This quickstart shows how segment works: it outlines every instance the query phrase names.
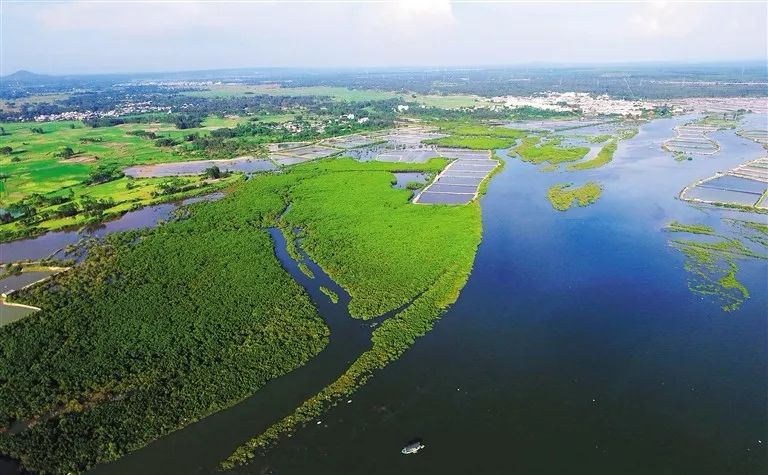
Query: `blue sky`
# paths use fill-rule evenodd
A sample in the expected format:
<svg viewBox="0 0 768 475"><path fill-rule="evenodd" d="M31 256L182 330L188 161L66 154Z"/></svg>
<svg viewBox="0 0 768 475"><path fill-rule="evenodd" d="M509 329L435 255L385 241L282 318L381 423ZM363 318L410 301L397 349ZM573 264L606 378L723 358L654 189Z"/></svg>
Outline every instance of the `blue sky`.
<svg viewBox="0 0 768 475"><path fill-rule="evenodd" d="M768 56L768 2L593 2L573 1L551 2L483 2L439 0L266 2L186 1L32 1L2 0L2 52L0 73L9 74L21 68L45 74L156 71L275 66L332 67L494 65L533 63L760 60Z"/></svg>

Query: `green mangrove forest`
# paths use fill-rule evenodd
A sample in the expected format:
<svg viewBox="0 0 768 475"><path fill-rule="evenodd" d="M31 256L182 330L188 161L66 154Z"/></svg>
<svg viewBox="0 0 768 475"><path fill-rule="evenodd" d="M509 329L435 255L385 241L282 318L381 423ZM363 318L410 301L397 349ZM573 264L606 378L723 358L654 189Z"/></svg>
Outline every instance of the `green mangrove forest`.
<svg viewBox="0 0 768 475"><path fill-rule="evenodd" d="M290 416L239 450L229 463L246 461L253 447L264 445L365 382L373 373L406 350L457 297L469 274L481 234L480 207L476 202L465 206L417 206L409 203L413 191L391 188L392 171L438 172L447 162L437 158L423 165L334 159L308 163L280 173L260 175L237 185L220 201L192 205L188 214L155 229L111 235L103 244L93 247L83 264L42 284L14 294L14 300L43 308L37 313L0 329L0 451L20 461L26 470L56 473L85 471L98 463L113 460L187 424L239 402L271 380L307 362L328 344L329 331L304 291L278 262L267 227L284 226L301 229L303 248L351 295L350 312L355 317L370 318L409 304L374 330L370 349L360 356L341 377Z"/></svg>

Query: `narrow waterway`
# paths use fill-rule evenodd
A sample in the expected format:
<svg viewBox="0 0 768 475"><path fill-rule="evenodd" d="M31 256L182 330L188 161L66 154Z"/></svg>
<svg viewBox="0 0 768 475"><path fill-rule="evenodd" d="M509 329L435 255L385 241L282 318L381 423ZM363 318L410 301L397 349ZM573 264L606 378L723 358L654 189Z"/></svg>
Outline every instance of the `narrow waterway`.
<svg viewBox="0 0 768 475"><path fill-rule="evenodd" d="M203 201L214 201L223 197L225 193L215 192L207 195L190 198L180 201L147 206L137 210L128 212L115 219L101 224L93 228L85 228L81 230L75 230L52 232L37 237L13 241L6 243L0 244L0 263L6 263L24 260L36 260L50 257L67 258L66 248L88 238L102 238L110 233L145 228L151 228L172 218L174 213L179 207Z"/></svg>
<svg viewBox="0 0 768 475"><path fill-rule="evenodd" d="M284 268L307 292L330 331L330 341L320 354L295 371L271 381L252 396L233 407L222 411L158 440L146 447L115 462L97 467L92 473L103 474L180 474L209 473L216 470L217 465L245 441L265 430L341 375L358 356L370 347L371 322L352 318L347 310L350 298L347 292L337 284L299 247L299 251L304 263L315 274L313 279L302 273L297 262L288 254L285 236L278 228L268 228L275 245L275 253ZM332 303L329 297L320 291L321 285L338 294L338 303Z"/></svg>

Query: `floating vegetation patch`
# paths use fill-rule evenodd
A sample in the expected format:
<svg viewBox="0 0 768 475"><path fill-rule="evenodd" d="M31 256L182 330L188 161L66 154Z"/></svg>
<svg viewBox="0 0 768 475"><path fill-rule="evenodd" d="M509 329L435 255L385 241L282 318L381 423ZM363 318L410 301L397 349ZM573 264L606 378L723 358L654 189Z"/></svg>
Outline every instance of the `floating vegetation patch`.
<svg viewBox="0 0 768 475"><path fill-rule="evenodd" d="M635 128L631 128L633 129L622 129L618 131L618 138L621 140L628 140L633 138L638 135L639 131L639 129Z"/></svg>
<svg viewBox="0 0 768 475"><path fill-rule="evenodd" d="M734 227L741 236L758 245L768 248L768 224L744 220L732 219L725 220Z"/></svg>
<svg viewBox="0 0 768 475"><path fill-rule="evenodd" d="M587 137L587 141L591 143L602 143L606 142L612 138L613 137L609 134L602 134L594 136L589 136Z"/></svg>
<svg viewBox="0 0 768 475"><path fill-rule="evenodd" d="M314 278L315 276L311 269L307 266L305 262L298 262L298 267L303 274L310 278Z"/></svg>
<svg viewBox="0 0 768 475"><path fill-rule="evenodd" d="M688 287L694 293L711 298L717 302L725 312L731 312L738 309L750 295L748 290L737 278L739 267L737 261L751 259L766 259L766 256L746 246L740 238L744 237L753 242L765 246L768 241L768 225L743 220L727 220L739 235L739 237L730 237L715 233L712 227L702 224L683 224L675 221L666 226L667 231L710 236L712 240L705 241L686 239L672 239L670 245L684 253L687 258L683 268L690 274Z"/></svg>
<svg viewBox="0 0 768 475"><path fill-rule="evenodd" d="M589 182L583 186L574 188L572 184L556 184L549 188L547 195L553 207L560 211L565 211L571 208L575 201L580 206L584 207L596 202L602 193L602 189L601 185L595 182Z"/></svg>
<svg viewBox="0 0 768 475"><path fill-rule="evenodd" d="M673 232L682 232L695 234L714 235L716 230L710 226L702 224L685 224L675 221L674 221L666 226L666 230Z"/></svg>
<svg viewBox="0 0 768 475"><path fill-rule="evenodd" d="M331 301L331 302L335 304L339 302L339 297L337 293L330 289L324 286L320 286L319 290L324 294L328 296Z"/></svg>
<svg viewBox="0 0 768 475"><path fill-rule="evenodd" d="M581 170L598 168L612 161L615 152L618 146L618 142L616 140L612 140L601 148L598 154L593 159L569 165L566 169L571 170Z"/></svg>
<svg viewBox="0 0 768 475"><path fill-rule="evenodd" d="M550 138L534 137L526 137L519 146L510 151L510 155L516 154L524 161L536 164L541 164L545 163L553 165L581 160L590 151L590 147L561 147L560 145L563 139L559 137Z"/></svg>

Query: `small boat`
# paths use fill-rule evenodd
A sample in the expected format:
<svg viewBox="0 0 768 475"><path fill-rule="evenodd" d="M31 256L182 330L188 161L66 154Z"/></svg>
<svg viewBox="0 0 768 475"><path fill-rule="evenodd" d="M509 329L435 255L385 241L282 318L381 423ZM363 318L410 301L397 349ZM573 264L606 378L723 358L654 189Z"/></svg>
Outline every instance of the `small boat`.
<svg viewBox="0 0 768 475"><path fill-rule="evenodd" d="M404 447L401 451L401 453L406 455L418 453L417 452L426 446L419 440L420 441L415 441L410 443Z"/></svg>

